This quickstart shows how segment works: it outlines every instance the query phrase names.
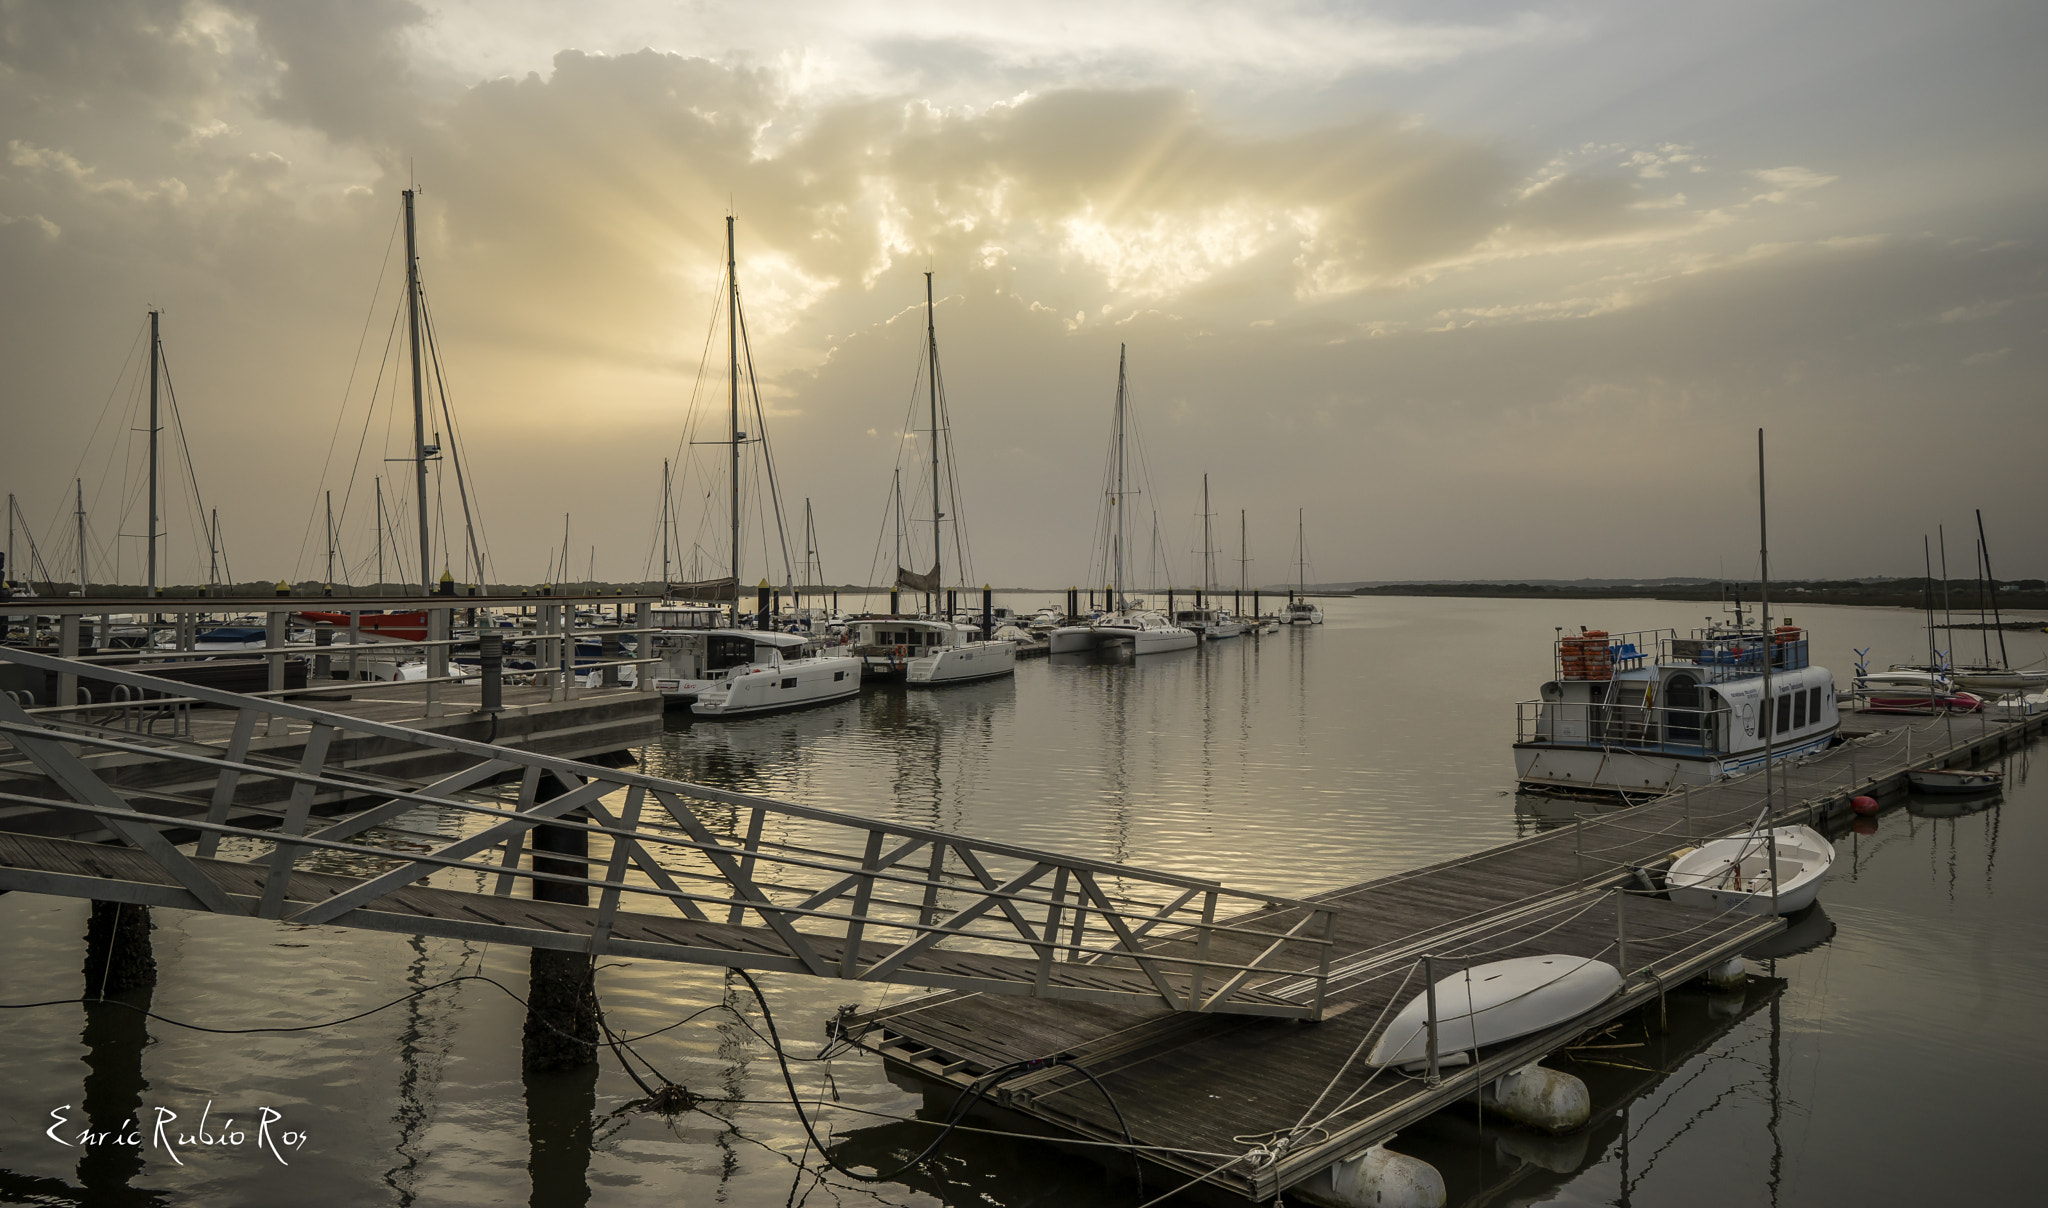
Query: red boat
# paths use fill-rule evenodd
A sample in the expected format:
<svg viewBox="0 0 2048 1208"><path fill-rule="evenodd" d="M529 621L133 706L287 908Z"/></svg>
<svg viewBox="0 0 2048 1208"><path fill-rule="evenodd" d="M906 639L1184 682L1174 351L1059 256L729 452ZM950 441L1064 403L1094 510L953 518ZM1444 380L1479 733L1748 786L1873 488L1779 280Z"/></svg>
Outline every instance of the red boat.
<svg viewBox="0 0 2048 1208"><path fill-rule="evenodd" d="M410 641L425 641L427 634L427 613L422 610L402 612L367 612L360 614L360 628L363 633L376 635L381 638ZM329 625L344 630L351 627L351 615L346 613L318 611L300 611L294 615L308 623Z"/></svg>

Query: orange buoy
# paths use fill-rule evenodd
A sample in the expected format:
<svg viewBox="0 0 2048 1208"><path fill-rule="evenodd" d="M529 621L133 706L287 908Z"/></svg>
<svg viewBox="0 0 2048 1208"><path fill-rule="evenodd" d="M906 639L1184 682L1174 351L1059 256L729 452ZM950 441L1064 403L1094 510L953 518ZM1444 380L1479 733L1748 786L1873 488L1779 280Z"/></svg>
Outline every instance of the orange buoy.
<svg viewBox="0 0 2048 1208"><path fill-rule="evenodd" d="M1876 799L1869 796L1860 795L1853 798L1851 805L1853 812L1861 816L1870 816L1876 814L1879 809L1879 804Z"/></svg>

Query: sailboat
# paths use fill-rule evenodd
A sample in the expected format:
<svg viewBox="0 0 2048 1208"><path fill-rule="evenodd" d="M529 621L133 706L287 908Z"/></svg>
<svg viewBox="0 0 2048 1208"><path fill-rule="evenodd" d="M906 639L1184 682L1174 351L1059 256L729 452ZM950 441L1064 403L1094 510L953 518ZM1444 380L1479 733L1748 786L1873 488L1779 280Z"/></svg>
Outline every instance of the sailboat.
<svg viewBox="0 0 2048 1208"><path fill-rule="evenodd" d="M1979 626L1984 634L1984 657L1980 664L1954 669L1954 680L1957 685L1975 692L1999 695L2022 694L2048 687L2048 670L2040 667L2012 668L2007 657L2003 619L1997 597L1998 585L1991 573L1987 539L1985 537L1981 510L1977 510ZM1999 662L1993 665L1990 658L1988 630L1983 628L1983 604L1987 579L1994 625L1999 635Z"/></svg>
<svg viewBox="0 0 2048 1208"><path fill-rule="evenodd" d="M1194 607L1177 610L1173 615L1174 624L1193 631L1207 642L1244 635L1248 627L1215 600L1217 588L1207 473L1203 477L1203 573L1202 588ZM1208 602L1204 602L1202 592L1208 593Z"/></svg>
<svg viewBox="0 0 2048 1208"><path fill-rule="evenodd" d="M720 717L758 714L843 700L858 694L861 678L859 660L836 653L826 643L801 635L776 632L769 628L767 579L761 580L757 628L744 627L738 590L742 546L741 449L750 438L740 427L741 319L733 217L727 216L728 440L730 478L728 498L731 572L724 580L684 585L691 597L731 600L730 623L718 626L716 611L681 607L656 610L657 623L665 611L684 624L652 633L653 685L670 701L687 702L694 715Z"/></svg>
<svg viewBox="0 0 2048 1208"><path fill-rule="evenodd" d="M1324 623L1324 612L1305 597L1305 529L1304 510L1298 508L1297 590L1281 615L1286 622L1297 625L1319 625Z"/></svg>
<svg viewBox="0 0 2048 1208"><path fill-rule="evenodd" d="M912 686L938 686L984 680L1014 673L1017 644L1007 640L991 640L977 626L962 622L936 608L926 618L880 617L858 619L848 623L850 645L866 662L870 671L891 678L898 674ZM931 272L925 275L927 302L927 358L930 419L931 522L933 529L933 564L930 572L921 574L897 564L897 586L928 593L936 605L943 591L943 524L950 518L958 529L960 509L957 478L946 472L953 463L949 424L944 417ZM902 522L900 468L895 491L899 529Z"/></svg>
<svg viewBox="0 0 2048 1208"><path fill-rule="evenodd" d="M1125 593L1125 556L1129 546L1128 431L1127 349L1121 345L1111 455L1111 465L1105 492L1108 524L1107 551L1110 574L1107 612L1087 623L1061 626L1050 635L1050 654L1081 652L1107 647L1128 647L1136 656L1193 648L1198 636L1157 613L1138 609Z"/></svg>

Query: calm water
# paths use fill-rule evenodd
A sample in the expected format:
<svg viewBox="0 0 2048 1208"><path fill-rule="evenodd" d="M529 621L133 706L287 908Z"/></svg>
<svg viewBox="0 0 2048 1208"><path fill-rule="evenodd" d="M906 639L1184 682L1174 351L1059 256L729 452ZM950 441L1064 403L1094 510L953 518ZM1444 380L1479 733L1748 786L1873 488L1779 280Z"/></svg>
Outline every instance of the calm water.
<svg viewBox="0 0 2048 1208"><path fill-rule="evenodd" d="M1542 810L1512 794L1513 705L1547 675L1553 626L1691 627L1704 607L1669 603L1369 599L1333 601L1327 626L1123 664L1032 660L1011 681L927 692L871 690L858 701L791 716L699 725L679 717L642 759L650 772L1289 893L1345 884L1493 844L1542 824ZM619 1110L640 1094L607 1054L599 1073L521 1080L521 1007L488 984L466 981L351 1024L283 1036L222 1036L186 1031L108 1007L0 1011L0 1201L48 1204L553 1204L830 1203L1130 1206L1135 1187L1038 1145L964 1136L938 1163L899 1183L863 1185L798 1169L806 1147L767 1049L730 1012L717 1010L635 1046L673 1081L738 1101L671 1118ZM1447 1112L1396 1142L1444 1170L1455 1202L1688 1204L2033 1201L2032 1135L2048 1101L2039 1071L2048 1055L2048 888L2033 870L2048 858L2048 789L2018 755L2002 802L1956 818L1890 811L1868 835L1847 834L1804 952L1761 964L1746 994L1674 993L1663 1031L1625 1030L1578 1067L1601 1107L1591 1130L1562 1142L1483 1128ZM482 972L524 992L524 951L156 911L154 1012L211 1027L279 1026L336 1019L456 974ZM823 1103L843 1161L889 1165L922 1145L930 1130L853 1111L909 1116L924 1107L863 1058L799 1066L799 1085ZM80 994L85 903L15 894L0 897L0 999L23 1002ZM759 1017L722 972L633 960L603 965L598 986L613 1029L638 1035L721 1001ZM211 1101L211 1127L231 1115L245 1144L181 1150L66 1147L43 1136L60 1107L72 1124L170 1108L187 1129ZM1841 681L1864 645L1877 665L1920 658L1926 640L1913 613L1815 607L1794 612ZM770 976L763 979L791 1052L813 1054L834 1007L910 995ZM307 1138L281 1158L252 1144L264 1107ZM2015 665L2048 656L2041 632L2007 635ZM408 827L454 835L462 820L413 815Z"/></svg>

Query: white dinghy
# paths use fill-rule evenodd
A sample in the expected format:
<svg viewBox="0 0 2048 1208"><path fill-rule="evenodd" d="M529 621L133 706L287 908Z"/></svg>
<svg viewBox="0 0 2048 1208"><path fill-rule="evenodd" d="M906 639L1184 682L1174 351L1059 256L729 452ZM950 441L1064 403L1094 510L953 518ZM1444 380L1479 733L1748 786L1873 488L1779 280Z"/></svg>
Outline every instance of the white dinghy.
<svg viewBox="0 0 2048 1208"><path fill-rule="evenodd" d="M1739 909L1752 914L1772 913L1772 863L1775 850L1777 884L1776 914L1790 914L1813 903L1836 854L1827 839L1807 826L1788 826L1762 833L1754 832L1712 841L1676 859L1665 877L1668 893L1673 902L1725 911Z"/></svg>
<svg viewBox="0 0 2048 1208"><path fill-rule="evenodd" d="M1481 964L1438 981L1434 987L1439 1065L1464 1064L1472 1050L1545 1030L1571 1020L1609 1000L1623 986L1620 974L1613 965L1584 957L1552 953ZM1374 1066L1408 1065L1428 1059L1430 998L1426 991L1409 1002L1386 1027L1367 1059Z"/></svg>

